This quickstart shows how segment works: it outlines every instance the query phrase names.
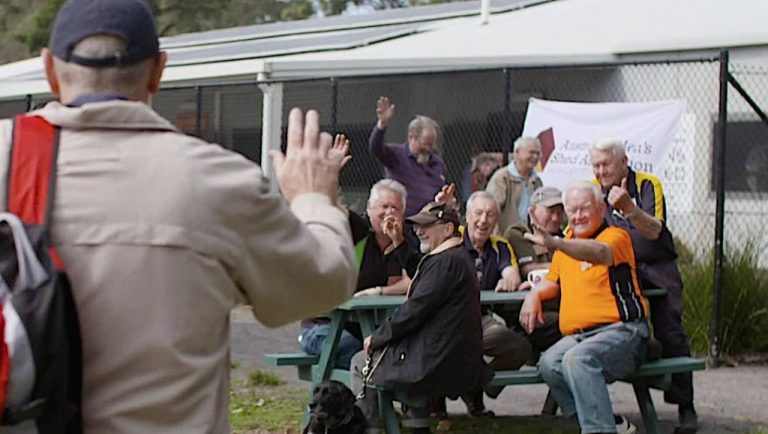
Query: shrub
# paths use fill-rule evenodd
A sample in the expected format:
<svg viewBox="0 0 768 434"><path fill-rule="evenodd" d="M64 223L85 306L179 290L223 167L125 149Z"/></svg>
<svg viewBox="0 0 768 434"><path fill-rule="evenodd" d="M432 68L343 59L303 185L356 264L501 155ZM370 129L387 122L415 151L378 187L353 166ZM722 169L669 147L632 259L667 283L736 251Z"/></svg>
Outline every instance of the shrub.
<svg viewBox="0 0 768 434"><path fill-rule="evenodd" d="M758 267L759 249L755 243L748 242L739 248L726 247L723 270L723 289L720 302L720 322L719 339L721 354L730 355L748 352L759 352L768 351L768 270ZM691 343L692 350L697 353L706 352L709 344L709 327L712 310L714 261L712 252L708 252L704 261L694 261L681 267L684 285L684 297L685 307L683 317L684 326Z"/></svg>

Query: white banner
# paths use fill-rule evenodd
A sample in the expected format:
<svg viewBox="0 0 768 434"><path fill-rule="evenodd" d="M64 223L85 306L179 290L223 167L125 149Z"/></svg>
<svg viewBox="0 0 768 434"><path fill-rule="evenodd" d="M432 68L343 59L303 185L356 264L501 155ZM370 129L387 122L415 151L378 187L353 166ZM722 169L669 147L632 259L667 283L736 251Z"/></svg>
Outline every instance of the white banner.
<svg viewBox="0 0 768 434"><path fill-rule="evenodd" d="M545 185L551 185L562 189L573 180L594 178L589 159L588 149L591 142L599 138L609 137L624 141L630 165L635 170L656 175L661 179L665 189L670 185L665 182L665 175L679 171L665 172L667 157L674 144L679 145L687 140L675 139L678 132L678 126L686 105L684 100L676 100L646 103L581 103L550 101L530 98L522 136L539 137L542 142L542 170L540 174ZM685 156L685 161L674 161L684 165L691 162L687 157L688 152L677 152L674 157ZM688 181L676 175L677 183Z"/></svg>

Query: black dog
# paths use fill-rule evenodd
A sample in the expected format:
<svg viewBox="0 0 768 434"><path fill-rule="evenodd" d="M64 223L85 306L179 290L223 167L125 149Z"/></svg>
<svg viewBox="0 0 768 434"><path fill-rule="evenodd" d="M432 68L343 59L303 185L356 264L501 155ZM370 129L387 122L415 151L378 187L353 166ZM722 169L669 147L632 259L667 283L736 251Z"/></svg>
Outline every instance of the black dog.
<svg viewBox="0 0 768 434"><path fill-rule="evenodd" d="M313 396L309 403L310 418L309 423L304 429L303 434L363 434L367 425L365 417L361 411L355 404L356 399L352 392L346 385L334 380L320 382L313 390Z"/></svg>

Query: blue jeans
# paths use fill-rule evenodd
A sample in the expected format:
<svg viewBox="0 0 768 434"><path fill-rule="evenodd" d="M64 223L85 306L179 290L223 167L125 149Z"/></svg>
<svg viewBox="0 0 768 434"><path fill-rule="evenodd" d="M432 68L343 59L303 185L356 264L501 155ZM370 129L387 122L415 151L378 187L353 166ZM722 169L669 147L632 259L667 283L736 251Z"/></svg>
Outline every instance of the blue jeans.
<svg viewBox="0 0 768 434"><path fill-rule="evenodd" d="M613 411L607 384L632 374L643 360L649 331L646 321L615 323L593 331L565 336L543 353L538 364L539 372L548 385L564 416L569 417L576 413L582 433L612 432L616 431Z"/></svg>
<svg viewBox="0 0 768 434"><path fill-rule="evenodd" d="M302 328L299 335L299 345L302 351L314 355L320 355L322 350L323 344L330 330L330 324L318 324L309 328ZM362 343L348 331L342 330L336 353L336 357L334 363L334 368L349 370L352 358L355 354L363 349Z"/></svg>

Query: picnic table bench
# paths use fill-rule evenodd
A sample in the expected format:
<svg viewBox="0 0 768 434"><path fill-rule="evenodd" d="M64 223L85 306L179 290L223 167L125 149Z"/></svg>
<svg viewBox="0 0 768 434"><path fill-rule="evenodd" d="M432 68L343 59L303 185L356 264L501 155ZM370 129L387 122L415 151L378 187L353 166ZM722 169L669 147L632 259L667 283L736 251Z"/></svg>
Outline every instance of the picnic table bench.
<svg viewBox="0 0 768 434"><path fill-rule="evenodd" d="M349 385L350 375L349 370L333 369L332 364L339 337L344 324L350 319L359 321L364 334L369 335L383 316L404 301L404 296L356 297L343 304L331 314L331 329L324 345L322 356L310 355L302 352L265 354L262 359L268 364L274 366L296 366L299 378L314 384L327 379L333 379ZM646 433L657 434L661 432L655 408L649 392L651 388L665 390L669 388L672 374L705 369L705 361L689 357L674 357L661 359L645 363L631 376L620 381L632 384L645 426ZM397 415L394 410L393 401L399 401L414 406L426 405L426 399L409 397L398 391L376 388L379 396L382 421L388 434L400 434ZM535 368L525 368L520 370L510 371L497 371L489 384L495 386L513 386L545 383ZM481 303L488 305L522 303L525 296L525 292L497 293L490 291L481 291ZM644 291L646 297L661 296L667 294L665 289L649 289Z"/></svg>

